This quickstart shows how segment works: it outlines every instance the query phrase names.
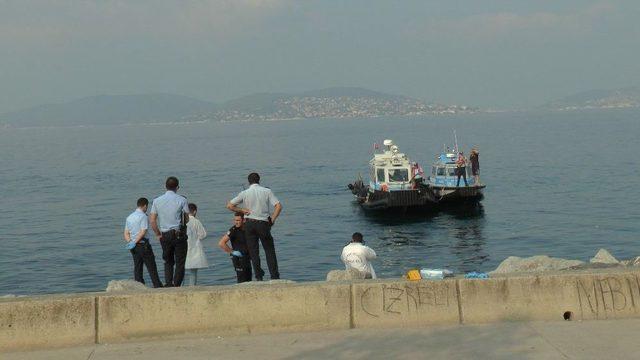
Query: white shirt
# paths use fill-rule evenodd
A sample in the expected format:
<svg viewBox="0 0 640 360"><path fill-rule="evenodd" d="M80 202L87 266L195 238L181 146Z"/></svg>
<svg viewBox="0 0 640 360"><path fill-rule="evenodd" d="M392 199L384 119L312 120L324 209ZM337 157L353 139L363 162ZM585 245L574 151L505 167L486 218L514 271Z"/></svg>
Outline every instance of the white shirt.
<svg viewBox="0 0 640 360"><path fill-rule="evenodd" d="M186 269L196 269L209 267L202 244L201 240L205 238L207 235L205 228L199 220L191 215L189 215L189 221L187 224L187 236L188 248L185 266Z"/></svg>
<svg viewBox="0 0 640 360"><path fill-rule="evenodd" d="M257 220L267 221L271 213L271 208L280 202L279 201L270 189L263 187L258 184L252 184L249 188L241 192L229 202L233 205L236 206L242 203L244 207L250 209L250 214L245 216L245 218Z"/></svg>
<svg viewBox="0 0 640 360"><path fill-rule="evenodd" d="M370 261L375 259L377 256L374 250L360 243L352 242L344 247L342 253L341 258L344 263L347 270L351 267L366 274L370 274L373 279L377 277Z"/></svg>

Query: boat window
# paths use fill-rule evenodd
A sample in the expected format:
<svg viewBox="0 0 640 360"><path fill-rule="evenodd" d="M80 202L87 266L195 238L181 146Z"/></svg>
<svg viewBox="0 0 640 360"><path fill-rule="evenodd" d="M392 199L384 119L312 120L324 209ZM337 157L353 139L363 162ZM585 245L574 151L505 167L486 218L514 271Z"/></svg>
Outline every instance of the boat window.
<svg viewBox="0 0 640 360"><path fill-rule="evenodd" d="M405 182L409 180L408 173L408 169L390 169L388 170L389 176L389 181L392 182Z"/></svg>
<svg viewBox="0 0 640 360"><path fill-rule="evenodd" d="M377 169L377 181L381 183L384 182L385 182L385 175L384 168L381 168Z"/></svg>
<svg viewBox="0 0 640 360"><path fill-rule="evenodd" d="M440 176L445 176L445 168L443 167L438 167L437 171L437 175Z"/></svg>
<svg viewBox="0 0 640 360"><path fill-rule="evenodd" d="M448 172L448 176L456 176L456 168L454 167L449 167L448 169L447 167Z"/></svg>

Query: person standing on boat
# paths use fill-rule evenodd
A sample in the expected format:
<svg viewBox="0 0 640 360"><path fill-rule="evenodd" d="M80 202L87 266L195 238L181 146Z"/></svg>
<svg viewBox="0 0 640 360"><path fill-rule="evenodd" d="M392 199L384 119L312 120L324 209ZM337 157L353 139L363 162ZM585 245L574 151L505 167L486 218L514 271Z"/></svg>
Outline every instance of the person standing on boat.
<svg viewBox="0 0 640 360"><path fill-rule="evenodd" d="M270 189L259 185L260 177L258 173L252 173L248 175L249 188L241 192L234 198L228 202L227 207L232 212L241 212L245 214L245 236L256 280L263 281L264 272L261 267L260 261L258 240L262 243L271 279L279 279L280 277L273 238L271 234L271 229L282 210L282 205ZM243 208L237 206L243 204Z"/></svg>
<svg viewBox="0 0 640 360"><path fill-rule="evenodd" d="M470 153L469 161L471 162L472 174L474 177L474 181L476 185L480 185L479 178L479 173L480 169L479 162L479 153L476 147L473 147Z"/></svg>
<svg viewBox="0 0 640 360"><path fill-rule="evenodd" d="M345 265L346 269L352 268L357 270L365 275L365 278L372 279L376 279L376 275L373 267L371 263L377 256L374 250L365 245L362 233L357 232L352 235L352 241L344 247L341 255L341 259Z"/></svg>
<svg viewBox="0 0 640 360"><path fill-rule="evenodd" d="M458 155L458 157L456 161L457 183L456 187L459 187L460 183L460 178L462 177L464 178L465 186L469 186L466 177L466 159L463 152L461 150Z"/></svg>
<svg viewBox="0 0 640 360"><path fill-rule="evenodd" d="M197 211L197 205L193 203L188 203L189 213L189 221L187 224L187 239L188 247L185 264L185 269L190 270L189 285L193 286L197 285L197 279L198 269L208 268L208 262L203 248L202 241L207 235L205 228L202 224L196 217Z"/></svg>
<svg viewBox="0 0 640 360"><path fill-rule="evenodd" d="M165 185L167 192L163 195L158 197L153 201L150 213L150 218L151 226L162 246L163 252L165 283L165 287L180 286L184 278L186 257L188 248L186 230L186 225L189 221L188 212L189 214L188 204L186 198L175 193L179 187L179 180L172 176L167 178ZM175 277L174 274L174 265L175 267Z"/></svg>

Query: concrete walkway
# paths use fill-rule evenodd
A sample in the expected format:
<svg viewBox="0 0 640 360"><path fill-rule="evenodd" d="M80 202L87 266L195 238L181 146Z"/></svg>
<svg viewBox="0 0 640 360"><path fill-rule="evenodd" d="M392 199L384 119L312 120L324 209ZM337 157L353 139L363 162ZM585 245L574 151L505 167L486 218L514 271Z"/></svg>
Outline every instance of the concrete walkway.
<svg viewBox="0 0 640 360"><path fill-rule="evenodd" d="M640 355L640 319L628 320L619 320L555 322L506 323L422 328L418 329L363 329L285 334L246 335L233 337L201 336L185 339L158 340L120 344L109 344L54 350L0 354L0 358L7 360L30 359L98 360L117 359L290 359L308 358L327 359L416 359L420 358L439 359L638 359Z"/></svg>

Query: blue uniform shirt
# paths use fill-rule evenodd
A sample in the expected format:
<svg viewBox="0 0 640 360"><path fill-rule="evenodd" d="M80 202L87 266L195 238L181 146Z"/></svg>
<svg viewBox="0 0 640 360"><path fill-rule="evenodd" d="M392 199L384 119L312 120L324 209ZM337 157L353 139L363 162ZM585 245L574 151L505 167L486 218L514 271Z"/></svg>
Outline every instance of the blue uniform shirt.
<svg viewBox="0 0 640 360"><path fill-rule="evenodd" d="M236 206L242 203L244 207L249 209L251 213L245 217L249 219L267 221L272 207L276 205L279 201L270 189L263 187L258 184L252 184L249 188L241 192L229 202L233 205Z"/></svg>
<svg viewBox="0 0 640 360"><path fill-rule="evenodd" d="M148 217L141 209L137 209L126 218L125 229L129 231L130 236L130 240L135 240L140 232L140 231L148 229Z"/></svg>
<svg viewBox="0 0 640 360"><path fill-rule="evenodd" d="M153 200L150 214L157 214L158 222L158 226L161 232L166 232L170 230L178 230L180 225L182 213L189 213L188 204L186 198L171 191L167 191L165 194Z"/></svg>

